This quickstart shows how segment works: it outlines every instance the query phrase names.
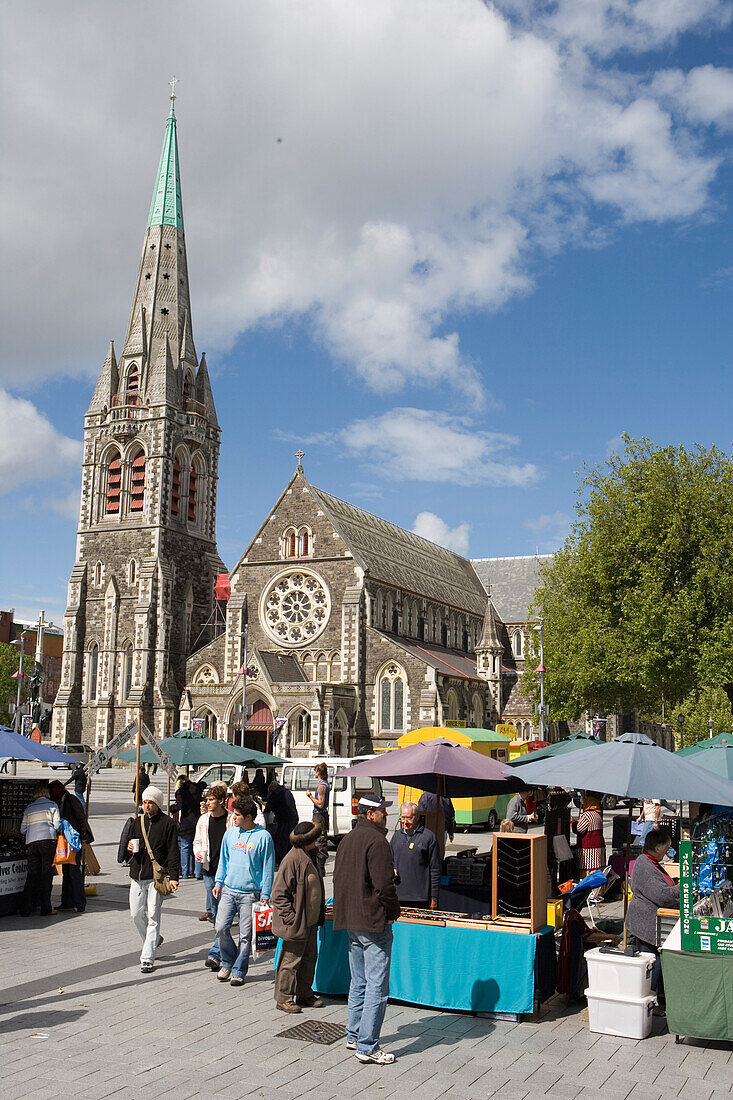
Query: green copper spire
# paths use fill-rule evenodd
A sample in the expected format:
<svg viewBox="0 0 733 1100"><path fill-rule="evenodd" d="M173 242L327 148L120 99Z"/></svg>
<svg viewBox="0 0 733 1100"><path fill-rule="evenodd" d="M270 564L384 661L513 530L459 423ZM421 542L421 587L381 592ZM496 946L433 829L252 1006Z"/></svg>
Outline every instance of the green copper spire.
<svg viewBox="0 0 733 1100"><path fill-rule="evenodd" d="M171 225L183 231L183 219L175 112L174 107L175 96L172 91L170 115L167 120L165 137L148 221L148 228L159 225Z"/></svg>

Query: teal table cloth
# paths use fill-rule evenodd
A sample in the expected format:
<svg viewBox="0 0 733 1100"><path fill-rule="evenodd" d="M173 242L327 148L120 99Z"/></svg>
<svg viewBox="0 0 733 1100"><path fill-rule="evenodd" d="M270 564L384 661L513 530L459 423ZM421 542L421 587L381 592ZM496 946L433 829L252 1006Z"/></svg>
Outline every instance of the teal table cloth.
<svg viewBox="0 0 733 1100"><path fill-rule="evenodd" d="M535 987L535 957L539 935L553 935L549 927L538 934L523 934L481 929L400 922L393 923L394 940L390 976L390 998L425 1006L457 1010L519 1014L533 1012ZM349 987L348 940L346 931L334 932L332 922L328 921L318 934L318 958L313 989L322 994L347 995Z"/></svg>

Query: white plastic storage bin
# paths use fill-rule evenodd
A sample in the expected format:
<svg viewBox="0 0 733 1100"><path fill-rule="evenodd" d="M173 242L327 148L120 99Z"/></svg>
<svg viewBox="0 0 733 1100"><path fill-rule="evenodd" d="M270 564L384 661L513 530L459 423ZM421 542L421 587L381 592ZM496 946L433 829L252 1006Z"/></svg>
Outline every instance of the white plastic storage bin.
<svg viewBox="0 0 733 1100"><path fill-rule="evenodd" d="M636 999L593 993L589 988L586 992L589 1014L589 1027L591 1032L635 1039L644 1039L651 1033L653 1013L656 999L654 995Z"/></svg>
<svg viewBox="0 0 733 1100"><path fill-rule="evenodd" d="M634 957L621 954L603 953L598 947L587 952L585 956L588 972L588 983L591 993L637 999L651 995L651 977L655 956L649 952L643 952Z"/></svg>

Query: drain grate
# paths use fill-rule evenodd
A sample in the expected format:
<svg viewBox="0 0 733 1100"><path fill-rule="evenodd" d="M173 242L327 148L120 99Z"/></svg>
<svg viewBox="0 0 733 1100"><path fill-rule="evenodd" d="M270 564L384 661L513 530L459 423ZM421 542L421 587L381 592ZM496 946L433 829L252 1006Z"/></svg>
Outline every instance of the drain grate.
<svg viewBox="0 0 733 1100"><path fill-rule="evenodd" d="M307 1020L300 1023L276 1035L281 1037L317 1043L323 1045L329 1045L345 1037L345 1026L332 1023Z"/></svg>

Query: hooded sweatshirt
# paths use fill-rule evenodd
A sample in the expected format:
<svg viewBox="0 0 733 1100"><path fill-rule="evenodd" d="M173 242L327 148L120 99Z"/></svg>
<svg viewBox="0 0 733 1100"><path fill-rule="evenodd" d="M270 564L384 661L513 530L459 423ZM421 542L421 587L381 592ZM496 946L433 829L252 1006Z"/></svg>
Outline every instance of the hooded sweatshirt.
<svg viewBox="0 0 733 1100"><path fill-rule="evenodd" d="M271 895L275 866L274 848L271 836L267 830L256 825L249 830L235 825L227 829L222 842L216 878L216 884L237 892L259 893L267 899Z"/></svg>

